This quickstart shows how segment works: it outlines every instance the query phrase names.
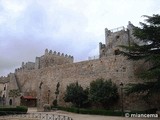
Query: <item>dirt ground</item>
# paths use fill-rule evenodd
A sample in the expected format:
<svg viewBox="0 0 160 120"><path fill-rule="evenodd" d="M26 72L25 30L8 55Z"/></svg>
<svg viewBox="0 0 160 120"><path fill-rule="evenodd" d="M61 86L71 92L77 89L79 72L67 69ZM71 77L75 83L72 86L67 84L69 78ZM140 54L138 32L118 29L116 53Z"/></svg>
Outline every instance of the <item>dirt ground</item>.
<svg viewBox="0 0 160 120"><path fill-rule="evenodd" d="M105 116L95 115L87 115L72 113L58 110L57 111L51 112L49 112L49 114L53 114L51 113L56 114L68 116L72 118L74 119L72 120L160 120L160 118L134 118L120 117ZM28 112L30 113L35 112L37 112L36 108L29 108Z"/></svg>

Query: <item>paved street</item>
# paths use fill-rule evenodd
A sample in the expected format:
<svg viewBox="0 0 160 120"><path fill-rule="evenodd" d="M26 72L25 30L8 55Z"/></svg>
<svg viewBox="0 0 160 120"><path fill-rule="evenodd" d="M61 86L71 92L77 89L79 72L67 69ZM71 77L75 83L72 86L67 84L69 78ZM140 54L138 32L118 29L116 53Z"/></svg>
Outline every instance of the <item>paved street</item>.
<svg viewBox="0 0 160 120"><path fill-rule="evenodd" d="M51 112L47 112L50 113L62 115L68 116L73 118L73 120L156 120L160 119L160 118L134 118L120 117L105 116L95 115L89 115L77 114L63 111L56 110L58 111ZM29 112L28 110L29 113L36 112L38 111L34 108L29 108Z"/></svg>

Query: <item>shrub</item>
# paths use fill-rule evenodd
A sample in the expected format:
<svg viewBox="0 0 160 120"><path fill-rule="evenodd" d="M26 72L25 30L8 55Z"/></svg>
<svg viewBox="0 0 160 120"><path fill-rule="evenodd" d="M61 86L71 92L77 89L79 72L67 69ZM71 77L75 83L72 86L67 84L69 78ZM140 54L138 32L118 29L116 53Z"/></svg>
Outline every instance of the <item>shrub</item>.
<svg viewBox="0 0 160 120"><path fill-rule="evenodd" d="M99 115L115 116L121 116L122 115L121 111L108 110L98 109L83 109L79 108L81 109L75 108L71 107L73 108L59 107L57 108L60 110L62 110L70 112L79 113L84 114Z"/></svg>
<svg viewBox="0 0 160 120"><path fill-rule="evenodd" d="M28 108L24 106L18 106L16 107L12 108L14 107L0 108L0 115L4 115L15 114L26 114L28 110Z"/></svg>
<svg viewBox="0 0 160 120"><path fill-rule="evenodd" d="M157 110L158 112L158 109L156 108L151 108L153 109L149 109L145 110L145 113L150 114L155 114Z"/></svg>
<svg viewBox="0 0 160 120"><path fill-rule="evenodd" d="M53 102L53 107L57 107L58 105L57 100L56 98Z"/></svg>
<svg viewBox="0 0 160 120"><path fill-rule="evenodd" d="M95 115L99 115L114 116L122 116L122 111L115 110L111 110L99 109L87 109L79 108L81 109L73 107L70 108L66 107L62 107L58 106L60 107L56 107L60 110L76 113L85 114ZM136 113L141 114L155 114L155 111L158 109L150 109L148 110L140 111L136 111L124 112L123 115L126 113L133 114L138 114Z"/></svg>
<svg viewBox="0 0 160 120"><path fill-rule="evenodd" d="M16 107L17 111L27 113L28 109L28 107L24 106L18 106Z"/></svg>
<svg viewBox="0 0 160 120"><path fill-rule="evenodd" d="M64 97L64 101L66 102L70 102L76 107L82 107L85 103L86 105L86 101L88 100L88 91L83 89L83 87L82 86L78 84L78 82L74 83L71 83L71 84L67 86L66 92Z"/></svg>
<svg viewBox="0 0 160 120"><path fill-rule="evenodd" d="M116 84L115 84L110 80L105 80L102 78L98 79L96 81L92 81L90 84L89 98L92 103L97 107L100 108L102 107L106 109L111 109L109 108L113 107L113 105L117 103L119 97L118 92L118 90Z"/></svg>
<svg viewBox="0 0 160 120"><path fill-rule="evenodd" d="M48 104L44 104L43 107L45 112L47 112L51 110L51 106Z"/></svg>

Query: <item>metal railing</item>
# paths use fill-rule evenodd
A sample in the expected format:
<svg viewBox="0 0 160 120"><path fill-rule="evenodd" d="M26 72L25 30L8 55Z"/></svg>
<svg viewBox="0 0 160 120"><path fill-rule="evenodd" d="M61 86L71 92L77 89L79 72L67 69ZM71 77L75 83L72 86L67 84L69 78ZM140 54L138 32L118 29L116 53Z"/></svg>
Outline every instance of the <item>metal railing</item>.
<svg viewBox="0 0 160 120"><path fill-rule="evenodd" d="M115 32L117 32L121 30L125 30L125 27L123 26L116 28L109 30L114 33Z"/></svg>
<svg viewBox="0 0 160 120"><path fill-rule="evenodd" d="M88 60L92 60L99 59L99 56L97 55L93 56L88 57Z"/></svg>
<svg viewBox="0 0 160 120"><path fill-rule="evenodd" d="M31 119L36 120L74 120L72 118L64 115L59 115L48 113L29 113L25 114L16 114L8 115L0 116L0 120L4 120L17 119L28 119L33 120Z"/></svg>

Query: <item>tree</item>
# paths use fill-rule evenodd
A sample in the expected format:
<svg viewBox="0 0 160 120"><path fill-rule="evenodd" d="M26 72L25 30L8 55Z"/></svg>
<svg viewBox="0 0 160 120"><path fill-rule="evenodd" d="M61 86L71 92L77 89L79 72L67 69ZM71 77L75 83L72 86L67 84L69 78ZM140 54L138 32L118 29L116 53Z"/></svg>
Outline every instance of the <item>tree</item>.
<svg viewBox="0 0 160 120"><path fill-rule="evenodd" d="M85 102L88 98L88 92L85 92L87 91L83 89L78 83L78 82L74 83L71 83L71 84L67 86L66 92L64 97L64 101L67 102L71 102L74 106L80 108L78 107L82 107Z"/></svg>
<svg viewBox="0 0 160 120"><path fill-rule="evenodd" d="M53 102L53 104L55 107L58 106L57 99L59 94L59 90L60 84L59 81L56 86L56 91L55 92L56 98Z"/></svg>
<svg viewBox="0 0 160 120"><path fill-rule="evenodd" d="M108 109L116 103L119 97L118 92L118 90L116 84L112 83L112 81L110 80L105 80L102 78L100 79L95 80L97 81L92 81L90 84L89 99L96 105L98 105L98 107L102 107L103 106L104 108L108 108Z"/></svg>
<svg viewBox="0 0 160 120"><path fill-rule="evenodd" d="M56 93L55 91L56 98L57 100L59 93L59 91L60 83L58 81L56 88Z"/></svg>
<svg viewBox="0 0 160 120"><path fill-rule="evenodd" d="M160 15L156 14L158 15L148 16L143 16L147 19L145 19L145 23L140 22L141 27L135 27L133 31L133 35L143 43L141 45L134 43L130 46L120 46L124 48L129 52L127 52L121 51L122 54L128 57L128 59L133 60L144 60L144 66L149 63L150 65L147 69L141 72L138 76L139 77L143 80L144 80L143 83L131 84L130 83L126 89L128 95L132 93L140 93L144 94L144 97L147 98L155 94L159 94L160 92Z"/></svg>

